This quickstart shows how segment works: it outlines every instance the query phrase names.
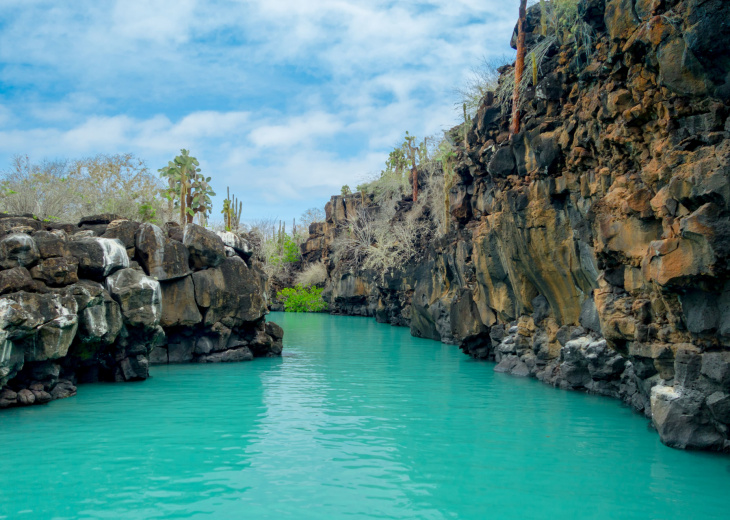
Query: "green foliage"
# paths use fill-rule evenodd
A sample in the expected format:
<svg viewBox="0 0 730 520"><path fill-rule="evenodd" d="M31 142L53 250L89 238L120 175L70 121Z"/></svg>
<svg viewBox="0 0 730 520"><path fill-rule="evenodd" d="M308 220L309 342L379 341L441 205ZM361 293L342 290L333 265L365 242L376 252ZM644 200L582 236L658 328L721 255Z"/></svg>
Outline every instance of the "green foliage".
<svg viewBox="0 0 730 520"><path fill-rule="evenodd" d="M153 203L147 202L143 202L138 205L138 211L139 219L143 222L147 222L156 223L157 209Z"/></svg>
<svg viewBox="0 0 730 520"><path fill-rule="evenodd" d="M341 189L341 195L343 196L350 195L353 193L348 185L344 185Z"/></svg>
<svg viewBox="0 0 730 520"><path fill-rule="evenodd" d="M298 243L294 241L290 235L286 235L282 241L282 250L281 261L285 263L293 263L297 262L301 258L300 251Z"/></svg>
<svg viewBox="0 0 730 520"><path fill-rule="evenodd" d="M322 288L318 288L314 286L306 287L299 284L292 288L284 288L277 294L277 298L283 303L286 312L322 312L328 310L328 305L322 298Z"/></svg>

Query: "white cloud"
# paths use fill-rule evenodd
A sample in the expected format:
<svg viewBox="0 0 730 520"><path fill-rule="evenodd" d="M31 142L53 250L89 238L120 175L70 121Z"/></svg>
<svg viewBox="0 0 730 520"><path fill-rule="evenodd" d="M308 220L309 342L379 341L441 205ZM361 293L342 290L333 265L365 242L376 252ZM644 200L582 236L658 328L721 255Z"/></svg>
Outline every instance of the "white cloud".
<svg viewBox="0 0 730 520"><path fill-rule="evenodd" d="M119 0L114 3L83 0L65 4L46 0L7 0L0 5L0 61L7 90L0 91L0 169L14 153L28 153L37 158L133 151L155 168L187 147L218 180L220 191L228 184L248 200L250 209L278 208L274 213L298 215L304 209L323 202L343 184L356 185L365 174L381 169L389 148L401 142L406 129L419 136L434 134L458 122L453 89L483 55L502 55L507 49L518 5L495 0L415 1L353 0Z"/></svg>
<svg viewBox="0 0 730 520"><path fill-rule="evenodd" d="M315 137L329 136L342 129L342 123L333 115L320 112L316 112L302 116L292 117L286 124L259 126L250 132L250 140L257 147L284 147L291 148L305 142L309 142Z"/></svg>

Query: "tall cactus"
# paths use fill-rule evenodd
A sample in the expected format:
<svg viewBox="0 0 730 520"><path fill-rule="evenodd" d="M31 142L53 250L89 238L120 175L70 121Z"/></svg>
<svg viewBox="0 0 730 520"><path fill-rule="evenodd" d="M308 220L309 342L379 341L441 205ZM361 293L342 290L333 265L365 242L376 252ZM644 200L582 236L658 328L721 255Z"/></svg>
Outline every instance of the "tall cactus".
<svg viewBox="0 0 730 520"><path fill-rule="evenodd" d="M408 160L410 161L412 176L412 194L413 202L417 202L418 190L417 156L418 148L414 146L415 136L411 136L406 130L405 142L405 146L407 150Z"/></svg>
<svg viewBox="0 0 730 520"><path fill-rule="evenodd" d="M227 187L227 197L224 201L222 214L224 215L224 222L227 230L230 231L238 232L240 226L240 222L242 211L242 203L237 199L235 195L231 196L229 187Z"/></svg>
<svg viewBox="0 0 730 520"><path fill-rule="evenodd" d="M167 192L168 200L178 199L180 211L180 224L192 223L195 214L209 212L212 204L210 197L215 195L209 184L211 179L200 174L199 161L194 157L190 156L188 150L182 149L180 155L175 157L173 161L169 161L167 166L158 170L163 178L167 176L170 186Z"/></svg>

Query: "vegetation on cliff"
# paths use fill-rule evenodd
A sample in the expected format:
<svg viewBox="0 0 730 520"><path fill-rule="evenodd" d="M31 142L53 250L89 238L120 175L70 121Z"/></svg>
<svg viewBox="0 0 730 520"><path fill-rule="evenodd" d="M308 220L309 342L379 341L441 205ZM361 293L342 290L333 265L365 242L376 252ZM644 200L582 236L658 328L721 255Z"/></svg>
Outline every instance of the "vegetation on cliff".
<svg viewBox="0 0 730 520"><path fill-rule="evenodd" d="M436 166L418 165L418 201L408 191L407 168L388 167L374 184L353 195L333 197L326 207L326 223L313 229L302 249L306 262L324 262L329 272L323 295L335 313L375 316L380 321L409 326L413 334L457 344L471 356L498 361L498 370L537 378L552 385L617 397L651 418L665 443L681 448L730 449L730 283L728 272L730 233L730 60L718 49L730 47L730 32L722 21L730 18L730 4L721 1L669 0L663 2L583 0L542 2L528 9L523 23L527 71L519 83L517 102L513 104L514 66L502 66L496 86L485 91L474 114L462 105L464 123L446 133L441 154L428 154ZM422 193L440 181L439 201L421 212ZM520 131L509 135L513 108L519 113ZM414 231L404 240L396 236L405 226ZM441 227L433 222L440 214L446 217ZM396 150L392 164L404 156Z"/></svg>

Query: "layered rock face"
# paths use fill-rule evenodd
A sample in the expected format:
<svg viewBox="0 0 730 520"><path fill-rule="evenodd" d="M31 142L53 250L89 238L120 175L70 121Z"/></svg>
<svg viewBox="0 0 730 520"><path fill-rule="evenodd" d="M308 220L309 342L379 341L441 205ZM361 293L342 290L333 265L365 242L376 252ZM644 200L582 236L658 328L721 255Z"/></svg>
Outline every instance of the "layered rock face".
<svg viewBox="0 0 730 520"><path fill-rule="evenodd" d="M150 364L164 363L240 361L281 354L283 332L275 323L266 323L266 276L255 260L245 238L232 233L215 233L192 223L183 228L171 223L162 228L105 215L86 218L77 225L48 224L29 217L0 215L0 408L43 403L75 394L77 382L146 380Z"/></svg>
<svg viewBox="0 0 730 520"><path fill-rule="evenodd" d="M551 46L541 66L537 84L523 94L522 131L509 139L509 107L498 106L493 95L486 96L465 137L453 130L452 138L459 143L456 180L449 194L450 231L423 250L421 259L383 277L365 272L349 272L331 263L327 292L333 312L374 316L380 321L409 326L414 335L455 343L471 356L498 361L497 370L532 376L552 385L618 397L651 419L665 443L674 447L728 451L730 420L730 200L730 3L718 0L652 1L636 0L586 0L579 3L580 16L592 29L592 46ZM309 259L330 258L332 238L343 230L345 215L363 199L357 196L333 198L327 207L327 222L313 226L302 253ZM542 42L538 5L528 15L528 46Z"/></svg>

